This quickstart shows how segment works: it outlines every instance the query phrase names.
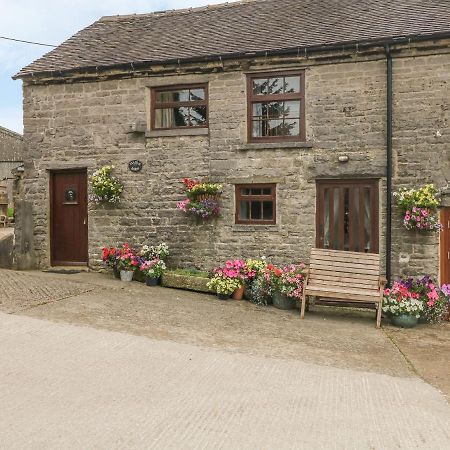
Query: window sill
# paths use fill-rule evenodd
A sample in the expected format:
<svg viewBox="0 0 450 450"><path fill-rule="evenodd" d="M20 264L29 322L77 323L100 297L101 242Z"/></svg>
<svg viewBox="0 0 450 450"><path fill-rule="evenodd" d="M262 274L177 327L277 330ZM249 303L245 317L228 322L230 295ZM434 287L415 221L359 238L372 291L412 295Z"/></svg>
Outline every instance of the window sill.
<svg viewBox="0 0 450 450"><path fill-rule="evenodd" d="M253 150L276 149L281 149L288 148L286 149L307 148L313 148L313 142L308 141L306 142L272 142L262 143L258 142L252 143L247 143L239 147L238 150L246 151L247 150Z"/></svg>
<svg viewBox="0 0 450 450"><path fill-rule="evenodd" d="M282 227L278 224L269 225L265 224L258 225L254 224L235 224L233 225L232 226L232 232L280 232Z"/></svg>
<svg viewBox="0 0 450 450"><path fill-rule="evenodd" d="M193 128L191 129L180 129L158 130L150 130L145 132L145 137L149 138L154 137L167 137L190 136L204 136L209 134L209 128Z"/></svg>

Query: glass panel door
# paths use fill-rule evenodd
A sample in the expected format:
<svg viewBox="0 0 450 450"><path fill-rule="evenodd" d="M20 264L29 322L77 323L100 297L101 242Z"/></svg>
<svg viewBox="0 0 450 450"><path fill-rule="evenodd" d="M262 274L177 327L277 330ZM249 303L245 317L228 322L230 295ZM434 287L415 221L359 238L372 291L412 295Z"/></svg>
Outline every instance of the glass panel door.
<svg viewBox="0 0 450 450"><path fill-rule="evenodd" d="M379 210L378 205L378 180L323 180L317 181L317 216L316 245L320 248L326 248L349 251L378 253L378 219Z"/></svg>

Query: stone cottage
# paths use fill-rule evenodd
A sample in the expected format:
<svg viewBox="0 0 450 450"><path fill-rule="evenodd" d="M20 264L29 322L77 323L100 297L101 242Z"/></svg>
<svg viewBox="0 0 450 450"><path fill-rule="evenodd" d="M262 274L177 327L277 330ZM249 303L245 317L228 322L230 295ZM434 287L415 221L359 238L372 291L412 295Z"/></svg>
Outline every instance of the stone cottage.
<svg viewBox="0 0 450 450"><path fill-rule="evenodd" d="M23 136L11 130L0 126L0 184L6 185L9 206L13 206L13 176L11 172L23 163L23 149L24 145L23 140Z"/></svg>
<svg viewBox="0 0 450 450"><path fill-rule="evenodd" d="M447 247L450 241L448 228L440 234L405 231L391 193L402 186L418 187L429 181L445 193L450 174L450 5L446 0L334 1L259 0L140 15L103 17L15 75L23 81L25 137L28 155L18 200L22 207L18 220L30 224L25 239L18 240L17 253L40 268L52 265L98 265L101 246L127 241L134 244L166 241L172 249L171 265L209 268L229 257L266 255L276 262L307 261L312 246L380 253L388 276L404 273L430 273L450 282ZM204 223L184 215L175 205L183 198L181 181L185 177L206 179L223 184L221 217ZM119 205L97 206L87 202L88 176L104 164L112 164L125 189ZM129 171L129 161L142 161L141 171ZM449 212L450 197L443 195L443 216ZM75 193L76 201L67 201L67 192Z"/></svg>

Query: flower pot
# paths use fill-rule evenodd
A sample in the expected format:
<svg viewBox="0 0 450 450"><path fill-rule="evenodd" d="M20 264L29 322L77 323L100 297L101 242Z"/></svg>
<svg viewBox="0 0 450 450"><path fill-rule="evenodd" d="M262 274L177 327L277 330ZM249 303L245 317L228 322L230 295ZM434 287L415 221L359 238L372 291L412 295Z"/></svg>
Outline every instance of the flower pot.
<svg viewBox="0 0 450 450"><path fill-rule="evenodd" d="M226 294L218 293L217 296L219 300L228 300L230 298L229 294Z"/></svg>
<svg viewBox="0 0 450 450"><path fill-rule="evenodd" d="M428 319L425 315L421 315L418 320L418 323L421 324L425 324L429 323Z"/></svg>
<svg viewBox="0 0 450 450"><path fill-rule="evenodd" d="M120 279L120 272L118 268L114 264L113 269L114 277L118 279Z"/></svg>
<svg viewBox="0 0 450 450"><path fill-rule="evenodd" d="M295 309L296 305L296 299L292 297L288 297L284 294L278 291L275 291L273 295L273 304L276 308L281 309L287 310L290 309Z"/></svg>
<svg viewBox="0 0 450 450"><path fill-rule="evenodd" d="M159 279L157 278L145 277L145 284L148 286L156 286L158 285L158 281Z"/></svg>
<svg viewBox="0 0 450 450"><path fill-rule="evenodd" d="M120 277L121 281L127 282L131 282L133 278L133 275L134 271L124 270L120 270Z"/></svg>
<svg viewBox="0 0 450 450"><path fill-rule="evenodd" d="M418 322L418 318L416 316L405 314L401 314L399 315L395 315L391 317L391 320L394 325L399 327L406 328L412 328L416 326Z"/></svg>
<svg viewBox="0 0 450 450"><path fill-rule="evenodd" d="M244 287L244 299L251 301L252 299L252 286L253 285L249 284Z"/></svg>
<svg viewBox="0 0 450 450"><path fill-rule="evenodd" d="M238 288L233 292L232 298L235 300L241 300L243 299L244 291L244 286L242 286Z"/></svg>

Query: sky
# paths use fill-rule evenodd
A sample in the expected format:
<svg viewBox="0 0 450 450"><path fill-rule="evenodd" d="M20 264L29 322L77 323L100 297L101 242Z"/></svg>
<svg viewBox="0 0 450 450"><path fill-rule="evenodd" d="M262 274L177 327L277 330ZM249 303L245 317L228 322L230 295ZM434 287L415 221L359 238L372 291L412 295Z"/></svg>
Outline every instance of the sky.
<svg viewBox="0 0 450 450"><path fill-rule="evenodd" d="M105 15L142 13L199 6L224 2L224 0L70 0L0 0L0 36L49 44L58 45L75 33ZM22 83L19 79L15 81L10 78L23 67L49 51L52 48L15 42L0 39L0 126L22 133L23 129L22 116Z"/></svg>

